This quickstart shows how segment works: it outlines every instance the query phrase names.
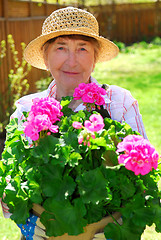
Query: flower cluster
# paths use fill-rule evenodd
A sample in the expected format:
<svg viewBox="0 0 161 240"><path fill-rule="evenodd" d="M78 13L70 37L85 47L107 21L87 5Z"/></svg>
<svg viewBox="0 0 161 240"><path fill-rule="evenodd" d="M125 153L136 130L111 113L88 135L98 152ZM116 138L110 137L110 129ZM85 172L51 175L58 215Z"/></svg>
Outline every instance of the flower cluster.
<svg viewBox="0 0 161 240"><path fill-rule="evenodd" d="M83 127L82 123L78 122L77 121L73 122L72 126L77 129L85 129L79 134L78 138L78 142L80 145L83 141L85 146L86 145L90 146L90 138L93 137L91 138L95 139L95 135L94 132L100 132L104 127L105 126L104 123L102 116L98 114L92 114L89 118L89 120L86 120Z"/></svg>
<svg viewBox="0 0 161 240"><path fill-rule="evenodd" d="M49 98L47 97L45 98L40 98L42 99L37 98L33 100L33 104L30 111L26 122L24 122L24 126L25 126L24 132L26 136L31 138L31 140L35 141L39 139L39 134L42 130L43 131L49 130L47 134L49 135L51 131L52 132L54 133L58 132L58 126L56 125L52 125L56 122L61 120L60 119L63 114L61 111L62 107L58 101L53 98Z"/></svg>
<svg viewBox="0 0 161 240"><path fill-rule="evenodd" d="M100 87L95 83L90 83L88 84L83 83L79 84L78 88L76 88L73 96L75 101L76 100L82 99L85 105L91 104L95 104L100 106L105 104L104 97L103 99L102 95L106 95L106 90Z"/></svg>
<svg viewBox="0 0 161 240"><path fill-rule="evenodd" d="M159 156L158 152L156 152L155 148L151 145L149 141L145 139L141 136L135 135L129 135L123 139L123 141L118 144L118 148L117 152L124 152L124 154L120 154L118 158L119 165L120 164L124 164L127 169L132 171L137 175L141 174L142 175L148 174L152 169L152 168L157 169L158 165Z"/></svg>

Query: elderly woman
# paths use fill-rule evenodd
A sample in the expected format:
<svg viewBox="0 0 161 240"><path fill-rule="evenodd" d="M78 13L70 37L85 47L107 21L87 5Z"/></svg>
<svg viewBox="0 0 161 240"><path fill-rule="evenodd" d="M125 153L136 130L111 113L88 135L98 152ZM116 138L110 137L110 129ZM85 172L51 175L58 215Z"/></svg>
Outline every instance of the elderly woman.
<svg viewBox="0 0 161 240"><path fill-rule="evenodd" d="M117 56L118 52L117 46L109 40L99 36L98 29L98 23L94 16L87 11L71 7L64 8L54 11L44 22L42 29L42 34L31 42L30 42L25 51L24 55L26 60L33 66L37 68L46 70L50 72L54 79L51 83L48 89L40 93L37 93L23 97L16 102L17 109L12 116L21 119L23 111L29 111L32 104L32 99L39 97L52 97L60 101L63 96L73 96L74 90L81 83L85 83L94 82L99 85L97 81L91 76L97 62L107 61ZM105 97L105 108L108 114L111 118L120 122L125 121L132 127L132 129L137 131L146 138L146 134L144 128L141 116L139 112L137 101L131 96L130 92L117 86L112 85L107 87L107 94ZM44 239L45 235L45 232L35 216L33 216L27 220L28 226L23 225L19 226L26 239ZM75 111L79 111L85 107L79 100L77 101L72 100L70 107ZM3 203L4 216L9 217L10 215L6 206ZM105 239L102 234L95 235L95 239Z"/></svg>

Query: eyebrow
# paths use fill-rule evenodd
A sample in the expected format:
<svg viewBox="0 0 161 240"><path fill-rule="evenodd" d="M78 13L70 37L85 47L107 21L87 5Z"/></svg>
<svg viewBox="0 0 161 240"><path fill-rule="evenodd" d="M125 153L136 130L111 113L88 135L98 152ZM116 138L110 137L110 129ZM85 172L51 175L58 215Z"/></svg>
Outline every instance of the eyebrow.
<svg viewBox="0 0 161 240"><path fill-rule="evenodd" d="M55 43L58 45L67 45L67 43L63 41L60 41ZM80 46L83 46L88 44L85 42L81 42L77 44Z"/></svg>
<svg viewBox="0 0 161 240"><path fill-rule="evenodd" d="M57 45L66 45L66 43L64 42L56 42Z"/></svg>

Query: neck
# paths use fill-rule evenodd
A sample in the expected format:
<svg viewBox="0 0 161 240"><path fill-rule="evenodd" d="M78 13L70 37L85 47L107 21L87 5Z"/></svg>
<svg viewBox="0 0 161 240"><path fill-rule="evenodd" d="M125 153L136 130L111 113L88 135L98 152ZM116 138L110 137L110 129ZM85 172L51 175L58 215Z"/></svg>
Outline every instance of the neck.
<svg viewBox="0 0 161 240"><path fill-rule="evenodd" d="M73 96L75 88L79 86L75 86L77 85L71 87L70 85L70 87L62 86L62 84L58 84L60 83L56 81L56 98L59 102L60 101L62 97L71 96ZM89 84L91 81L91 76L88 81Z"/></svg>
<svg viewBox="0 0 161 240"><path fill-rule="evenodd" d="M64 89L60 88L61 89L57 88L56 97L57 101L58 101L60 102L63 96L64 97L69 96L73 96L74 90L66 91ZM74 111L78 106L79 105L81 104L79 103L83 103L82 102L81 98L80 100L74 100L74 99L70 102L69 107L70 108Z"/></svg>
<svg viewBox="0 0 161 240"><path fill-rule="evenodd" d="M73 96L74 90L70 89L71 90L67 90L60 88L60 90L57 86L56 94L56 98L59 102L62 98L62 97L71 96Z"/></svg>

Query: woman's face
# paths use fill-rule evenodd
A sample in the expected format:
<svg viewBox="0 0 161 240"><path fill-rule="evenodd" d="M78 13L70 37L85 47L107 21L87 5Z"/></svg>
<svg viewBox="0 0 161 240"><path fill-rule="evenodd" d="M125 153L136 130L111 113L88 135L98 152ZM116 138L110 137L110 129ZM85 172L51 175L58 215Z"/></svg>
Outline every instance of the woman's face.
<svg viewBox="0 0 161 240"><path fill-rule="evenodd" d="M51 73L55 80L57 85L57 87L61 87L63 89L72 91L74 89L81 83L88 83L91 73L95 66L94 47L91 42L80 39L75 39L64 37L58 37L54 42L50 43L46 51L45 57L45 61L47 68Z"/></svg>

